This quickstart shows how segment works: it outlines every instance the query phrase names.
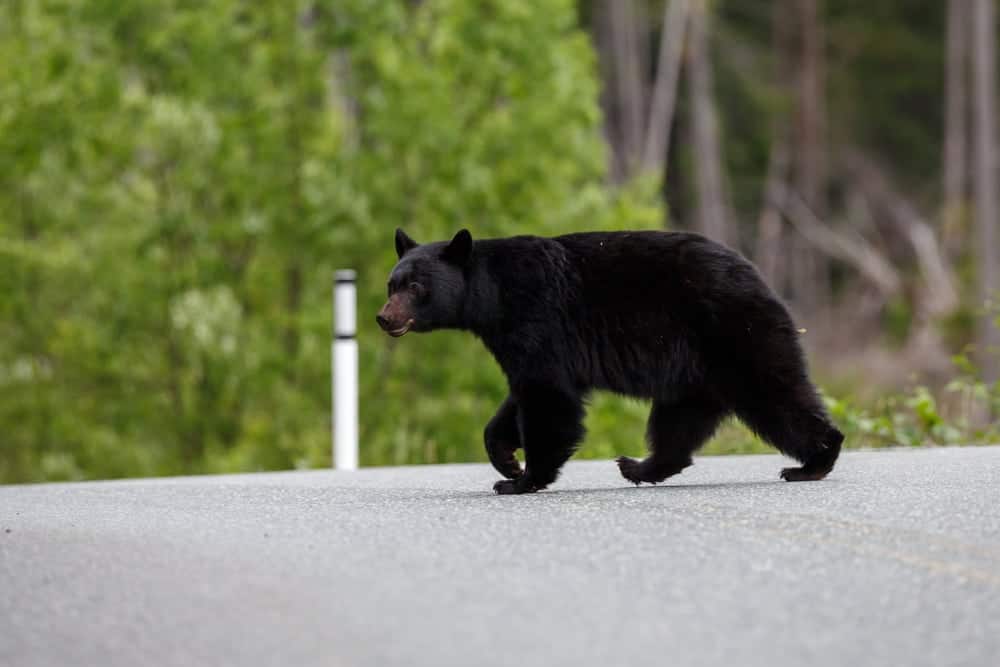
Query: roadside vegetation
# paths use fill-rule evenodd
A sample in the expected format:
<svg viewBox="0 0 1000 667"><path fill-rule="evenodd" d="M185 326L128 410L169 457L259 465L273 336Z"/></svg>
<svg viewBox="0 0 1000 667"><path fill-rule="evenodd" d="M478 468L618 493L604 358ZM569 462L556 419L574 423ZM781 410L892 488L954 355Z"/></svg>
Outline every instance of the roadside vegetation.
<svg viewBox="0 0 1000 667"><path fill-rule="evenodd" d="M752 258L802 323L811 364L850 447L998 442L997 337L981 312L997 260L991 198L997 176L979 167L977 148L991 137L982 109L996 92L982 89L981 38L972 39L974 1L913 2L680 0L341 0L335 1L13 0L0 3L0 483L326 466L330 464L329 355L332 277L338 267L358 270L362 465L484 460L481 431L506 394L502 376L478 341L456 331L389 341L373 323L394 258L392 232L398 225L419 241L445 238L464 226L480 237L603 229L694 229L721 238ZM647 405L600 394L593 399L583 457L641 453ZM765 450L746 430L729 423L705 451L716 454Z"/></svg>

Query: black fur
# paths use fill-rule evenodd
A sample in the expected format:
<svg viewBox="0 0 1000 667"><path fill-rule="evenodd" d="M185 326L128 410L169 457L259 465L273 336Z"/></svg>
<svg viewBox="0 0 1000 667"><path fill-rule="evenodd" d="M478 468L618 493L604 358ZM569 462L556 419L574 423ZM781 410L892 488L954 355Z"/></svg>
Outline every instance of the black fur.
<svg viewBox="0 0 1000 667"><path fill-rule="evenodd" d="M696 234L659 232L584 233L548 238L526 236L473 241L465 229L451 241L418 245L397 229L396 247L401 259L389 277L389 301L378 316L379 324L393 335L444 328L467 329L481 338L507 376L510 393L484 431L486 449L493 466L506 478L493 487L499 494L537 491L552 483L583 437L584 400L594 388L653 401L646 434L650 453L646 460L617 459L621 474L632 483L657 483L691 465L691 457L727 415L734 414L763 438L804 466L781 471L787 481L820 480L834 467L844 437L830 420L809 378L797 331L787 311L749 262L725 247ZM524 471L513 455L518 448L524 448Z"/></svg>

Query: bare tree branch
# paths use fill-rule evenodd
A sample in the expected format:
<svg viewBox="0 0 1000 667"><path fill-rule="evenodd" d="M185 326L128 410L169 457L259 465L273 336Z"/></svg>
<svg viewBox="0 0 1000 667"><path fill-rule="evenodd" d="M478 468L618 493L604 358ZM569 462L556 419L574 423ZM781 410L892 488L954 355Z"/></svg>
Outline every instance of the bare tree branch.
<svg viewBox="0 0 1000 667"><path fill-rule="evenodd" d="M925 293L923 306L927 315L933 317L948 313L958 305L957 280L932 228L922 217L915 207L893 187L885 173L871 160L855 150L848 150L845 155L845 162L856 178L859 186L871 199L881 204L893 223L912 247L924 281Z"/></svg>
<svg viewBox="0 0 1000 667"><path fill-rule="evenodd" d="M946 262L944 254L931 227L918 219L911 219L911 222L905 225L908 238L913 248L925 279L928 290L927 309L930 316L946 315L958 305L958 295L953 274L951 268ZM901 210L897 214L902 216L908 214Z"/></svg>
<svg viewBox="0 0 1000 667"><path fill-rule="evenodd" d="M853 266L865 277L875 285L884 298L899 292L901 285L901 279L895 268L873 247L862 238L853 238L837 232L818 218L800 195L781 184L776 184L772 190L776 207L780 209L795 228L812 246L829 256L843 261Z"/></svg>

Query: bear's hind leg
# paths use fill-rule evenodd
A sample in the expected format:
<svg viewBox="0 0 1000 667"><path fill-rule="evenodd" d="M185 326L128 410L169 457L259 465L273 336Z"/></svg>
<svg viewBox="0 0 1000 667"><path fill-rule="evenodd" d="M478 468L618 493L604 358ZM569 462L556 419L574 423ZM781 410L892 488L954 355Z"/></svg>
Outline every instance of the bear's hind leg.
<svg viewBox="0 0 1000 667"><path fill-rule="evenodd" d="M710 400L690 398L678 402L668 403L654 401L647 425L646 439L651 453L641 461L622 456L617 459L620 472L625 479L637 485L643 482L656 484L692 465L692 453L709 439L726 413L725 409Z"/></svg>
<svg viewBox="0 0 1000 667"><path fill-rule="evenodd" d="M844 436L831 422L812 385L806 379L796 391L775 393L760 392L761 399L737 410L739 417L761 437L785 454L801 462L803 466L784 468L780 476L787 481L817 481L822 479L832 470L839 455Z"/></svg>

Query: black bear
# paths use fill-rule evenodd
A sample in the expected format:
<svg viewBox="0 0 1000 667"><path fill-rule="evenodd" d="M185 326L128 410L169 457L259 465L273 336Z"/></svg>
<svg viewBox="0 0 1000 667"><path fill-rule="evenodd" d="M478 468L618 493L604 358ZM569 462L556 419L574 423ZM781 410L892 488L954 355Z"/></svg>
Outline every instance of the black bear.
<svg viewBox="0 0 1000 667"><path fill-rule="evenodd" d="M377 316L377 323L392 337L444 328L469 330L482 340L506 374L510 393L484 430L485 448L494 467L505 478L493 486L500 495L534 492L551 484L584 435L584 404L590 390L597 389L653 400L646 433L650 453L642 462L622 456L617 461L621 473L630 483L657 483L691 465L693 453L712 435L721 420L732 413L779 450L804 465L780 471L786 481L820 480L832 470L844 437L831 422L808 376L797 330L787 310L748 261L735 252L698 234L678 232L577 233L551 238L528 236L474 241L466 229L449 241L419 245L397 228L394 242L399 259L388 280L388 301ZM524 449L524 470L514 455L519 447Z"/></svg>

